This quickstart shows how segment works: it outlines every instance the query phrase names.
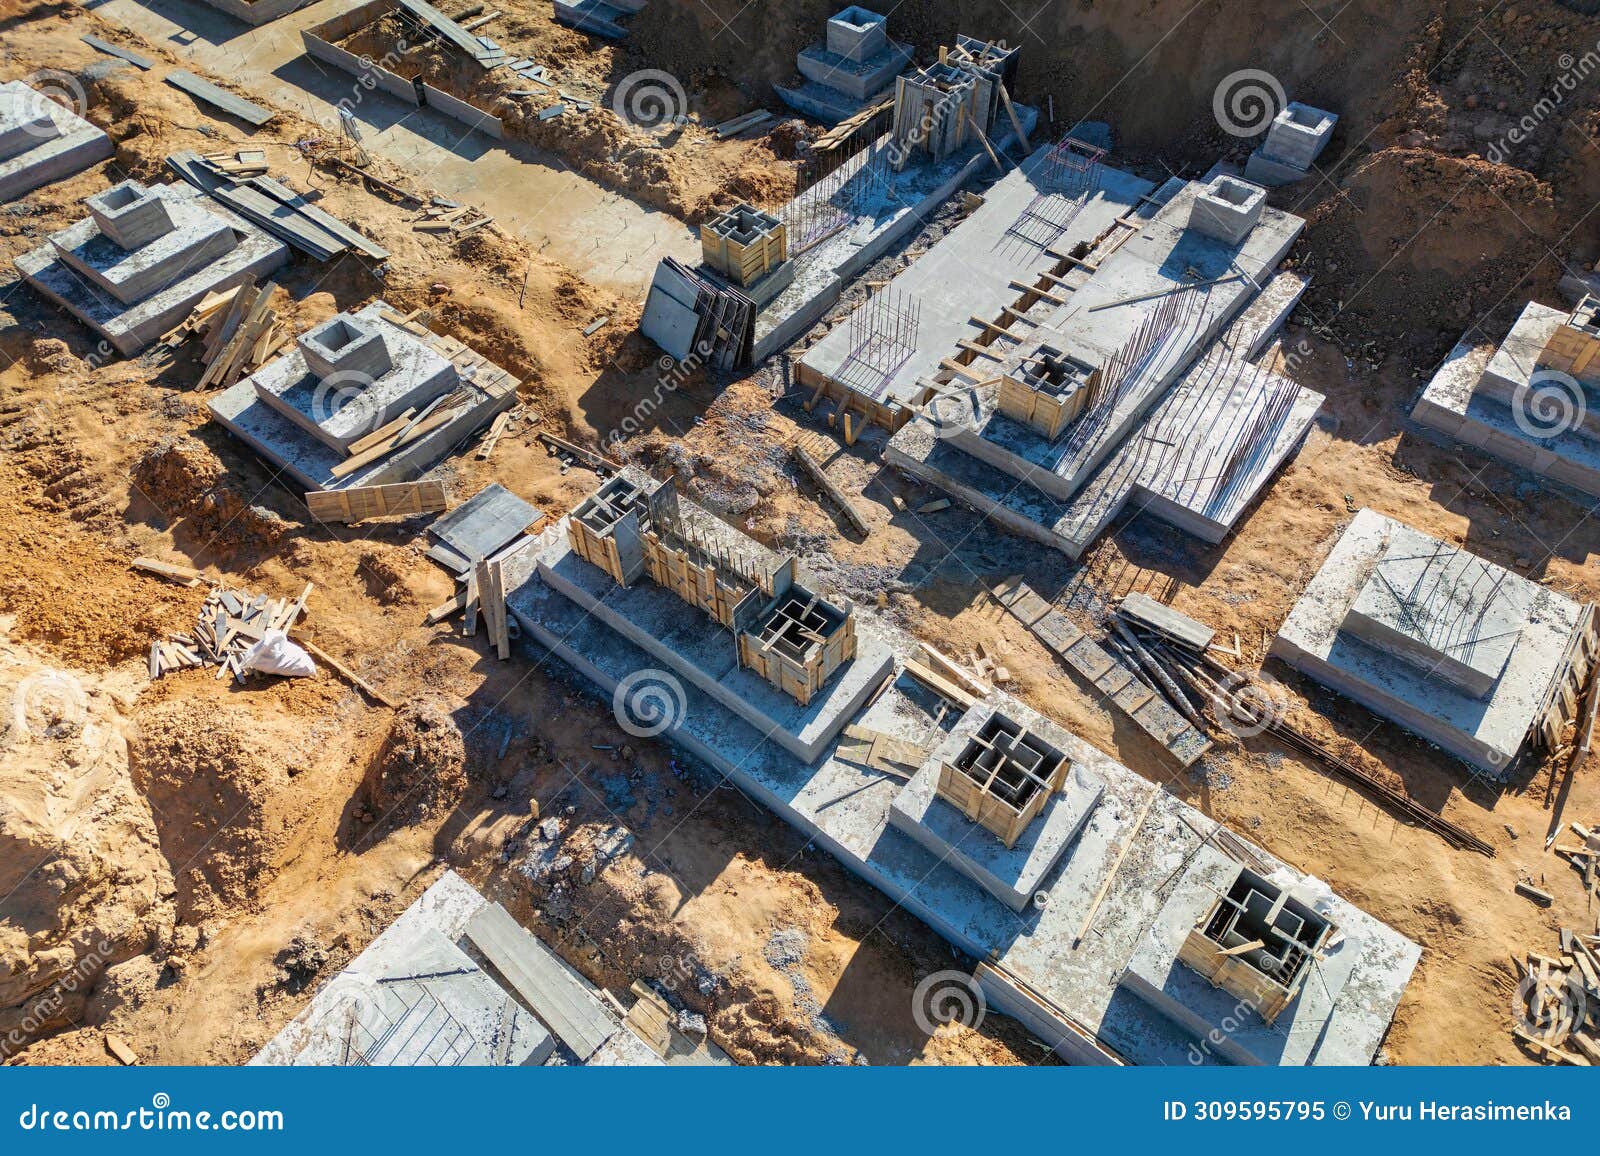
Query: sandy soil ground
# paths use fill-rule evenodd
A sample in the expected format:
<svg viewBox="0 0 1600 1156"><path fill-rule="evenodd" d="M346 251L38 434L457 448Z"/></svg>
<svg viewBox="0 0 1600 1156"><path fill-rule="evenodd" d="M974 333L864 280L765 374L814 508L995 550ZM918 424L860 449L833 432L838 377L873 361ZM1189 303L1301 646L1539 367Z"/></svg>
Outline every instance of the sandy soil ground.
<svg viewBox="0 0 1600 1156"><path fill-rule="evenodd" d="M309 987L355 953L448 862L541 931L592 978L619 989L647 976L708 1017L712 1038L742 1062L1044 1062L1049 1058L1008 1020L927 1038L910 1018L918 978L957 962L943 943L751 804L647 742L634 746L564 672L489 661L478 641L419 625L452 584L426 559L418 519L347 528L312 525L294 496L204 419L193 351L162 368L99 358L89 334L18 288L0 301L0 648L8 690L42 672L58 680L36 695L39 732L9 746L0 847L39 862L38 883L0 906L1 1002L11 1014L70 984L21 1062L105 1062L103 1031L117 1030L152 1062L240 1062L294 1014ZM988 529L959 508L921 518L895 510L890 495L917 495L878 462L879 434L839 452L828 468L869 514L870 535L845 531L785 463L791 437L822 422L776 390L776 374L668 389L647 430L614 449L644 464L673 467L690 492L769 544L782 544L845 595L877 601L914 633L958 655L980 642L1004 655L1018 695L1420 941L1426 952L1388 1040L1388 1058L1405 1063L1528 1062L1510 1038L1511 952L1548 949L1557 927L1592 923L1572 873L1541 849L1553 821L1600 818L1596 767L1525 766L1510 790L1493 791L1420 742L1274 665L1296 720L1497 846L1495 859L1450 850L1266 739L1220 749L1197 774L1174 774L1154 748L1063 670L983 594L997 579L1017 573L1091 624L1115 595L1141 589L1240 637L1250 665L1355 509L1367 504L1584 599L1600 596L1590 507L1549 495L1488 459L1422 438L1403 418L1422 376L1465 327L1486 326L1553 279L1505 225L1500 201L1512 197L1537 228L1565 226L1573 184L1452 153L1447 121L1412 141L1385 141L1301 209L1313 222L1292 260L1316 276L1281 370L1328 395L1320 427L1230 542L1204 549L1131 516L1077 568ZM407 213L374 192L308 167L296 145L310 129L286 117L249 140L336 216L359 221L395 254L381 280L354 261L286 270L279 302L301 326L380 294L512 369L543 429L580 441L603 440L657 383L656 351L632 333L636 310L488 229L456 245L411 230ZM332 679L233 688L192 672L147 685L141 673L150 638L191 624L200 595L127 570L140 553L195 564L250 590L288 596L317 583L304 634L460 735L459 795L390 809L384 774L419 723L373 707ZM89 114L117 139L117 159L0 213L0 255L8 260L77 216L78 200L126 175L155 180L169 151L240 144L246 136L142 73L109 69L76 36L118 34L77 10L31 14L0 8L5 79L52 67L85 77ZM553 515L590 490L594 475L561 465L529 434L503 441L490 464L460 458L448 474L458 497L497 479ZM520 9L496 39L596 83L616 80L617 60ZM736 184L750 144L658 194L686 219ZM1547 911L1511 893L1520 876L1555 894ZM84 693L83 734L57 724L76 687ZM1450 209L1445 229L1421 228L1416 202ZM701 113L710 122L744 111L732 98ZM455 767L456 738L445 726L437 758ZM602 313L613 322L588 339L581 328Z"/></svg>

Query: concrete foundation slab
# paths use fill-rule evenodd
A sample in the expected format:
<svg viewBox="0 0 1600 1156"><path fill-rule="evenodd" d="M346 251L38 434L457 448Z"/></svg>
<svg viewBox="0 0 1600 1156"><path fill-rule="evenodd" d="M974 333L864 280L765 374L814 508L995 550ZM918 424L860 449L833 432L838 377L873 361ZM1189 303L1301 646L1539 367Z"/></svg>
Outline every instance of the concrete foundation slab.
<svg viewBox="0 0 1600 1156"><path fill-rule="evenodd" d="M52 101L20 81L0 82L0 203L10 202L33 190L76 173L114 155L114 148L107 134L76 113Z"/></svg>
<svg viewBox="0 0 1600 1156"><path fill-rule="evenodd" d="M345 968L321 987L304 1010L248 1062L251 1066L448 1065L524 1065L583 1062L568 1049L559 1047L549 1031L488 962L472 941L468 930L497 908L453 871L447 871ZM552 956L539 977L572 1015L580 1011L591 1035L609 1025L605 1041L589 1060L589 1064L658 1066L662 1062L628 1031L592 985Z"/></svg>
<svg viewBox="0 0 1600 1156"><path fill-rule="evenodd" d="M82 274L84 264L104 272L123 251L103 236L93 216L52 236L50 242L15 259L15 264L29 285L95 330L123 354L136 353L183 320L206 294L221 291L260 277L282 265L288 258L288 247L250 223L216 204L192 187L183 184L155 186L149 191L166 202L175 223L194 221L199 213L220 222L226 231L212 236L232 239L232 246L204 261L182 259L176 268L164 268L160 277L148 270L138 271L131 284L156 287L134 303L126 302ZM176 273L175 280L166 280L167 273Z"/></svg>
<svg viewBox="0 0 1600 1156"><path fill-rule="evenodd" d="M858 627L856 657L836 675L804 706L750 670L740 667L735 636L701 613L686 613L684 603L673 593L645 580L624 589L602 571L573 553L563 534L560 543L541 554L538 568L541 580L655 657L651 666L666 666L725 703L769 737L806 762L814 761L833 741L870 694L891 674L894 661L890 650L871 626ZM680 497L680 508L693 505Z"/></svg>
<svg viewBox="0 0 1600 1156"><path fill-rule="evenodd" d="M1178 951L1198 919L1208 912L1239 872L1239 863L1212 846L1202 848L1177 882L1130 958L1119 984L1203 1041L1205 1048L1236 1064L1303 1064L1323 1045L1325 1032L1343 1030L1334 1021L1334 1012L1362 955L1371 947L1356 928L1347 933L1319 959L1309 965L1314 970L1290 1005L1270 1024L1246 1001L1211 982L1178 959ZM1407 946L1392 941L1382 947L1395 953L1389 965L1402 965ZM1303 882L1294 872L1282 872L1273 880L1288 888Z"/></svg>
<svg viewBox="0 0 1600 1156"><path fill-rule="evenodd" d="M1374 511L1362 510L1351 522L1275 637L1269 652L1315 679L1403 726L1473 766L1502 779L1506 776L1564 659L1582 611L1580 604L1493 564L1480 561L1489 584L1498 587L1495 604L1516 610L1524 621L1493 688L1485 696L1474 695L1409 661L1399 662L1346 627L1349 612L1371 580L1393 542L1410 543L1413 554L1420 539L1431 552L1454 549Z"/></svg>
<svg viewBox="0 0 1600 1156"><path fill-rule="evenodd" d="M1552 481L1600 498L1600 443L1594 439L1600 420L1598 408L1533 383L1538 355L1567 314L1530 301L1501 346L1492 350L1464 342L1455 347L1425 388L1411 414L1420 423Z"/></svg>
<svg viewBox="0 0 1600 1156"><path fill-rule="evenodd" d="M1087 770L1072 765L1063 788L1053 796L1011 849L936 793L941 764L952 761L975 732L996 712L990 704L981 704L965 714L928 760L895 797L887 819L893 826L911 836L942 861L948 861L1013 910L1022 912L1041 894L1046 878L1076 837L1105 791L1102 782ZM1058 749L1071 737L1043 716L1023 706L1020 716L1006 716Z"/></svg>
<svg viewBox="0 0 1600 1156"><path fill-rule="evenodd" d="M462 400L451 405L452 418L384 457L339 478L331 472L349 456L310 420L313 414L333 404L333 399L317 400L317 383L307 369L302 351L296 347L208 401L213 418L307 490L334 490L409 481L418 477L494 417L515 404L517 382L500 367L486 362L477 366L470 378L456 373L448 360L443 365L452 372L429 377L437 398L456 388L462 391ZM415 335L382 318L391 308L380 299L365 306L354 315L382 334L397 366L427 361L416 351L444 359ZM383 403L383 414L392 410L392 399L380 394L371 404ZM354 400L335 408L339 414L360 400L359 389ZM371 414L358 423L373 429Z"/></svg>
<svg viewBox="0 0 1600 1156"><path fill-rule="evenodd" d="M928 392L919 379L931 375L962 339L982 335L972 316L989 317L1017 296L1012 281L1036 279L1041 268L1054 262L1046 248L1064 252L1105 232L1117 218L1131 213L1154 187L1148 182L1111 168L1103 169L1100 187L1073 214L1063 230L1029 236L1013 232L1014 225L1036 196L1050 191L1041 187L1048 150L1042 147L988 191L983 205L890 283L892 291L921 302L921 319L913 352L873 391L875 400L913 404ZM849 326L839 325L806 353L801 362L810 371L827 378L837 374L852 353Z"/></svg>

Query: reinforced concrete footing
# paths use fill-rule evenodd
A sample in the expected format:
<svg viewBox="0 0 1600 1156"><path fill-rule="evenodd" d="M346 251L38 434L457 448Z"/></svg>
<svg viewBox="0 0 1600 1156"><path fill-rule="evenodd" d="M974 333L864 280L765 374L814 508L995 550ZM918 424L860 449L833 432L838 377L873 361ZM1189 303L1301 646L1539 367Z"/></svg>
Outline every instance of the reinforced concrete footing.
<svg viewBox="0 0 1600 1156"><path fill-rule="evenodd" d="M381 298L354 312L341 314L302 334L292 348L212 399L207 405L217 421L308 490L355 488L413 480L516 400L517 380L456 340L441 337L398 315ZM378 448L393 443L387 453Z"/></svg>
<svg viewBox="0 0 1600 1156"><path fill-rule="evenodd" d="M107 134L73 111L19 81L0 83L0 203L12 201L35 189L74 174L112 156L115 151Z"/></svg>
<svg viewBox="0 0 1600 1156"><path fill-rule="evenodd" d="M1353 519L1273 640L1269 652L1316 680L1396 722L1478 769L1503 779L1531 733L1539 731L1547 712L1556 706L1552 692L1567 677L1576 648L1593 648L1592 609L1520 576L1366 508Z"/></svg>
<svg viewBox="0 0 1600 1156"><path fill-rule="evenodd" d="M16 266L30 286L83 321L125 355L138 352L187 317L195 304L208 295L252 280L286 263L288 247L186 184L147 187L131 179L87 199L88 217L51 235L46 244L15 259Z"/></svg>
<svg viewBox="0 0 1600 1156"><path fill-rule="evenodd" d="M1480 346L1465 340L1456 346L1422 392L1412 411L1413 419L1454 439L1592 497L1600 497L1600 381L1588 367L1600 344L1584 316L1593 317L1596 299L1585 296L1571 312L1529 302L1498 349Z"/></svg>

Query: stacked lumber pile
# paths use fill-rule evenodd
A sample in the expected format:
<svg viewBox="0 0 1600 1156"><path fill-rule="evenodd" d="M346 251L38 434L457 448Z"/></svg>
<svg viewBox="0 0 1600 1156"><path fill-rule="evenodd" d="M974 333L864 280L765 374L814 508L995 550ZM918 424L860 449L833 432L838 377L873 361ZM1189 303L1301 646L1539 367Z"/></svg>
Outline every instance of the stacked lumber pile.
<svg viewBox="0 0 1600 1156"><path fill-rule="evenodd" d="M238 682L246 680L243 664L246 653L272 629L287 633L301 615L314 586L307 584L297 600L291 601L219 587L212 588L201 607L194 630L152 642L149 658L149 675L152 680L176 670L216 667L219 681L231 672Z"/></svg>
<svg viewBox="0 0 1600 1156"><path fill-rule="evenodd" d="M290 332L268 303L277 285L270 282L261 288L249 283L206 295L181 324L164 334L148 356L157 359L174 353L185 341L198 336L203 342L201 358L205 368L195 388L226 387L262 366L290 340Z"/></svg>
<svg viewBox="0 0 1600 1156"><path fill-rule="evenodd" d="M1513 1028L1514 1037L1547 1060L1577 1066L1600 1066L1600 935L1582 935L1563 927L1559 933L1559 957L1554 959L1529 951L1524 959L1513 956L1512 963L1519 981L1514 1008L1518 1022Z"/></svg>
<svg viewBox="0 0 1600 1156"><path fill-rule="evenodd" d="M473 206L464 206L445 198L433 196L412 221L414 231L449 235L456 237L467 235L491 223L494 218Z"/></svg>
<svg viewBox="0 0 1600 1156"><path fill-rule="evenodd" d="M246 149L233 152L203 153L201 159L210 167L218 172L234 178L239 179L266 174L269 170L265 150L257 149Z"/></svg>

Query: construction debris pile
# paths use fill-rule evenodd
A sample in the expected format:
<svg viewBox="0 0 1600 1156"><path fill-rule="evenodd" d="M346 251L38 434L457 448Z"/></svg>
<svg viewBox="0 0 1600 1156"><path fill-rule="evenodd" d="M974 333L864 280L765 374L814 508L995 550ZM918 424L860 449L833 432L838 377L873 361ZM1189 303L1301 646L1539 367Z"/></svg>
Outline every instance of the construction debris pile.
<svg viewBox="0 0 1600 1156"><path fill-rule="evenodd" d="M1512 958L1519 982L1513 1009L1519 1024L1512 1029L1514 1037L1551 1060L1576 1066L1600 1066L1600 935L1582 935L1563 927L1559 933L1560 958L1554 959L1529 951L1524 959ZM1590 870L1600 847L1591 835Z"/></svg>
<svg viewBox="0 0 1600 1156"><path fill-rule="evenodd" d="M276 599L215 586L206 596L193 631L171 635L168 639L152 641L149 659L149 676L154 680L171 671L215 667L218 681L231 672L237 682L243 683L261 654L251 654L274 633L285 637L303 611L313 586L308 584L296 600Z"/></svg>
<svg viewBox="0 0 1600 1156"><path fill-rule="evenodd" d="M146 356L153 363L169 355L190 338L199 336L203 341L201 359L206 368L194 388L230 387L243 375L253 372L277 353L290 338L290 330L278 322L277 313L268 303L277 285L270 282L262 288L248 283L206 295L182 324L167 332Z"/></svg>

